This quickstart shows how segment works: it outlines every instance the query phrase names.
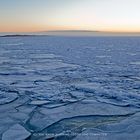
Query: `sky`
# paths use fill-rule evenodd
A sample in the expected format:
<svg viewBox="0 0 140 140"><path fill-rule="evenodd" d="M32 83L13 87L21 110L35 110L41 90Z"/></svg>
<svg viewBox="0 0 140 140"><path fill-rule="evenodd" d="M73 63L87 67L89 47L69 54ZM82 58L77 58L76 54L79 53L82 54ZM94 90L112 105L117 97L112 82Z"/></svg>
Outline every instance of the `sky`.
<svg viewBox="0 0 140 140"><path fill-rule="evenodd" d="M140 32L140 0L0 0L0 32L31 32L38 31L61 30L86 30L98 31L121 32Z"/></svg>

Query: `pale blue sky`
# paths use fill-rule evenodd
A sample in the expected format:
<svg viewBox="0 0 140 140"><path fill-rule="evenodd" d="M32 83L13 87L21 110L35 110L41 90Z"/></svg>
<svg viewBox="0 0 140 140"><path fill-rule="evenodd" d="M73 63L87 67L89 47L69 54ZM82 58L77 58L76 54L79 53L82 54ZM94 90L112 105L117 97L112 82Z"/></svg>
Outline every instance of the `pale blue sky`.
<svg viewBox="0 0 140 140"><path fill-rule="evenodd" d="M32 31L55 30L89 30L110 31L127 31L140 32L140 0L0 0L0 32L23 31Z"/></svg>

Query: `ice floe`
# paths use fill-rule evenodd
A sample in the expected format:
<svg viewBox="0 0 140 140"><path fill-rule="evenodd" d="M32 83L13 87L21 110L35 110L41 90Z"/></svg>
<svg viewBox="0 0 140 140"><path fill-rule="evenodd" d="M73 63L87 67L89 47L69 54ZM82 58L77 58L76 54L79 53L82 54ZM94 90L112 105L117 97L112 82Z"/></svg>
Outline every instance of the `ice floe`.
<svg viewBox="0 0 140 140"><path fill-rule="evenodd" d="M4 104L9 103L17 99L18 97L17 93L12 92L14 93L10 92L12 93L5 92L1 92L0 90L0 105Z"/></svg>
<svg viewBox="0 0 140 140"><path fill-rule="evenodd" d="M2 138L2 140L12 140L10 139L17 140L24 140L30 136L31 134L31 133L27 131L24 127L19 124L16 124L14 125L7 130L7 131L3 133Z"/></svg>
<svg viewBox="0 0 140 140"><path fill-rule="evenodd" d="M84 139L93 139L93 134L95 139L104 139L109 140L116 139L136 139L140 137L139 126L140 96L139 92L140 88L139 53L139 38L131 38L101 37L102 38L94 37L79 37L75 38L71 37L61 37L35 36L37 37L16 38L0 38L0 120L0 139L5 140L12 139L19 140L23 139L40 140L50 138L83 140ZM86 135L87 133L92 135Z"/></svg>

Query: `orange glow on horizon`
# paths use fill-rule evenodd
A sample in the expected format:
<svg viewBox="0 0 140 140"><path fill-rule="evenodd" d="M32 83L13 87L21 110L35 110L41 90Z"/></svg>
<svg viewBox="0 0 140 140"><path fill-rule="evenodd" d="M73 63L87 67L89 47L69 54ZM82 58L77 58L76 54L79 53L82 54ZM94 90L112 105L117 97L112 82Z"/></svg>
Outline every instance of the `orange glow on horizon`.
<svg viewBox="0 0 140 140"><path fill-rule="evenodd" d="M125 26L125 28L123 27L105 27L107 28L103 27L98 29L99 28L95 29L90 27L89 28L85 28L78 26L80 27L74 26L69 27L65 26L50 26L44 27L46 26L36 25L37 26L33 25L28 26L16 25L18 26L10 27L4 26L0 26L0 32L36 32L51 31L62 31L60 30L64 31L75 30L76 32L76 30L80 31L78 30L92 31L107 32L125 33L140 33L140 27L136 27L134 28Z"/></svg>
<svg viewBox="0 0 140 140"><path fill-rule="evenodd" d="M34 32L64 30L75 30L98 31L103 32L136 33L140 33L140 10L139 6L140 4L140 0L112 0L59 0L61 1L55 0L40 0L42 1L36 0L24 0L20 1L16 0L10 1L12 0L6 0L4 1L0 1L0 10L1 8L0 17L0 32Z"/></svg>

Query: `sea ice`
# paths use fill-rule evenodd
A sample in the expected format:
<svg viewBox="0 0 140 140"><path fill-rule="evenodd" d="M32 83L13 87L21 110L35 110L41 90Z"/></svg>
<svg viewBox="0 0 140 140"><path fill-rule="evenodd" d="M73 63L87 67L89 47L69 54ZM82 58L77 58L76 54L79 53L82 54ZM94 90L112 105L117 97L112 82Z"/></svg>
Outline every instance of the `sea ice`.
<svg viewBox="0 0 140 140"><path fill-rule="evenodd" d="M19 124L16 124L14 125L7 130L7 131L3 133L2 138L2 140L24 140L30 136L31 134L31 133L27 131L24 127Z"/></svg>
<svg viewBox="0 0 140 140"><path fill-rule="evenodd" d="M1 92L0 90L0 105L12 102L13 101L18 98L18 97L17 93L11 92L12 93L6 92Z"/></svg>

